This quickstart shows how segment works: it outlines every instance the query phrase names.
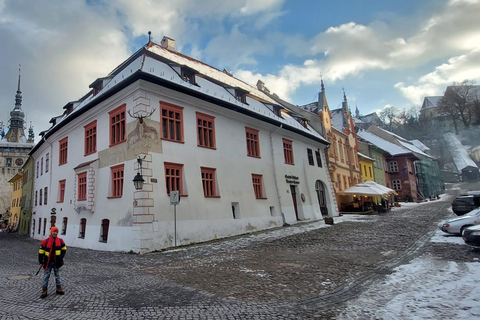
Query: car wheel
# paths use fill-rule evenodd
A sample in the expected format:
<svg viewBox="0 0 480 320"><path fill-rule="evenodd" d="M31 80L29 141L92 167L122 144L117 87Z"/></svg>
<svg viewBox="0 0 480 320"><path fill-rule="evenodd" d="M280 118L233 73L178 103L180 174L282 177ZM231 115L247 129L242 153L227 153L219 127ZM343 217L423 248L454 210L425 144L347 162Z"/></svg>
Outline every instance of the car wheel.
<svg viewBox="0 0 480 320"><path fill-rule="evenodd" d="M465 225L464 227L463 225L460 231L460 236L463 236L463 234L466 228L467 228L471 226L473 225Z"/></svg>

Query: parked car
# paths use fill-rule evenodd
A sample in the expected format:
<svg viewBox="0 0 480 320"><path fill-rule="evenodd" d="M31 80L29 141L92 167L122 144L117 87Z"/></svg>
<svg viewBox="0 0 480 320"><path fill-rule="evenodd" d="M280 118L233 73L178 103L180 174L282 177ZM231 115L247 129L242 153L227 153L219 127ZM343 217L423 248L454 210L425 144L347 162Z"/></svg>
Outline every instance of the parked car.
<svg viewBox="0 0 480 320"><path fill-rule="evenodd" d="M467 244L474 247L480 248L480 225L476 225L478 226L473 226L465 229L463 233L462 237L466 244Z"/></svg>
<svg viewBox="0 0 480 320"><path fill-rule="evenodd" d="M463 195L461 196L457 196L452 203L452 208L453 212L459 216L467 213L471 211L476 208L480 207L480 195Z"/></svg>
<svg viewBox="0 0 480 320"><path fill-rule="evenodd" d="M439 224L439 227L442 231L450 234L461 235L464 231L468 227L480 224L480 208L478 208L473 210L467 215L457 218L448 220Z"/></svg>

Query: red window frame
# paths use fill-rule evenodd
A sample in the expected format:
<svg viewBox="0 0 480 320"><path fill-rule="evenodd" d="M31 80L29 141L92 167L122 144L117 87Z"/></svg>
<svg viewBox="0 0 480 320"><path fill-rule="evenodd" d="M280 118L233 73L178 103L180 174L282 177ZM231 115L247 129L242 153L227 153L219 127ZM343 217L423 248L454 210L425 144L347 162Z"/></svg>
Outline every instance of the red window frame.
<svg viewBox="0 0 480 320"><path fill-rule="evenodd" d="M255 197L258 199L265 199L264 195L263 186L263 176L258 174L252 174L252 181Z"/></svg>
<svg viewBox="0 0 480 320"><path fill-rule="evenodd" d="M197 145L200 147L215 149L216 148L215 133L215 123L214 121L215 117L202 113L196 111L197 129Z"/></svg>
<svg viewBox="0 0 480 320"><path fill-rule="evenodd" d="M68 149L68 137L62 138L64 139L59 140L59 166L67 163ZM38 168L38 162L37 164L37 170ZM38 175L38 170L37 172L37 177Z"/></svg>
<svg viewBox="0 0 480 320"><path fill-rule="evenodd" d="M59 181L59 200L56 202L61 203L65 202L64 201L65 189L66 184L66 180L64 179Z"/></svg>
<svg viewBox="0 0 480 320"><path fill-rule="evenodd" d="M126 141L126 104L124 104L109 112L110 139L110 147L117 145Z"/></svg>
<svg viewBox="0 0 480 320"><path fill-rule="evenodd" d="M183 119L183 107L177 106L166 102L160 101L160 115L161 135L161 139L164 140L183 143L184 142Z"/></svg>
<svg viewBox="0 0 480 320"><path fill-rule="evenodd" d="M166 188L167 194L170 194L170 191L180 191L180 194L183 195L183 164L170 163L166 163L164 164L165 168L165 176Z"/></svg>
<svg viewBox="0 0 480 320"><path fill-rule="evenodd" d="M283 143L284 153L285 163L288 164L294 165L293 145L293 141L284 138L282 139Z"/></svg>
<svg viewBox="0 0 480 320"><path fill-rule="evenodd" d="M247 156L253 157L260 158L259 136L259 130L253 129L254 128L245 127L246 136L247 152Z"/></svg>
<svg viewBox="0 0 480 320"><path fill-rule="evenodd" d="M85 136L84 155L86 156L95 153L97 150L97 121L95 120L89 124L85 126L84 125L85 132Z"/></svg>
<svg viewBox="0 0 480 320"><path fill-rule="evenodd" d="M216 187L216 169L212 168L201 167L201 171L202 183L205 197L218 197Z"/></svg>
<svg viewBox="0 0 480 320"><path fill-rule="evenodd" d="M87 200L87 172L82 172L77 175L78 187L77 201L83 201Z"/></svg>
<svg viewBox="0 0 480 320"><path fill-rule="evenodd" d="M124 175L124 164L122 164L112 167L111 168L111 187L112 185L111 196L113 198L118 198L122 197L123 193Z"/></svg>

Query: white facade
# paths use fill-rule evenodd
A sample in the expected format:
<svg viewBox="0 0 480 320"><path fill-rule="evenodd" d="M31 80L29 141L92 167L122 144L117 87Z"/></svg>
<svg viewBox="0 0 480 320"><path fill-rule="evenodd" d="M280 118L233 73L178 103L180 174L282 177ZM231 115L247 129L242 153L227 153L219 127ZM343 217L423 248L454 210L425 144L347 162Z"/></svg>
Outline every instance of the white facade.
<svg viewBox="0 0 480 320"><path fill-rule="evenodd" d="M66 233L60 235L68 245L99 250L144 252L193 243L291 224L301 220L322 220L318 195L323 192L330 217L339 215L333 203L333 190L328 175L324 149L328 144L311 128L303 126L288 115L275 116L266 105L255 97L253 88L247 98L247 104L243 104L234 99L227 101L228 90L199 76L195 90L207 90L202 94L190 93L191 89L181 90L148 77L123 81L123 87L110 86L95 97L90 96L44 135L44 140L31 152L36 162L45 162L48 153L50 165L48 172L40 171L34 182L33 237L39 240L47 235L53 215L61 232L64 218L68 218ZM168 103L183 108L183 142L176 142L162 139L161 117L162 103ZM174 208L167 193L165 163L182 165L183 192L180 204L176 206L176 229L174 218ZM109 112L125 104L126 108L126 142L110 147L110 135ZM214 118L215 148L199 147L197 139L197 112ZM201 168L215 169L216 197L206 197L202 182ZM123 195L112 199L112 167L124 164ZM96 153L84 156L85 126L96 120ZM260 157L247 156L245 127L258 130ZM144 189L135 191L132 180L137 172L139 155L143 160ZM78 175L87 172L87 200L78 200ZM256 198L252 181L252 174L261 175L263 180L263 198ZM283 138L292 141L294 164L285 164ZM59 166L59 141L68 137L67 163ZM132 62L114 75L110 83L127 70L133 75L132 65L139 65L133 57ZM154 111L151 117L144 119L146 127L139 125L139 120L130 116ZM307 155L307 149L320 153L322 168L315 157L313 166ZM109 221L107 241L102 241L102 222L105 218ZM44 192L47 187L47 203L35 200L35 193ZM60 183L65 180L64 201L60 202ZM81 219L86 219L85 235L80 237ZM216 100L213 90L225 90ZM47 220L46 235L42 233ZM178 81L169 77L177 87ZM149 64L145 61L140 65L144 67Z"/></svg>

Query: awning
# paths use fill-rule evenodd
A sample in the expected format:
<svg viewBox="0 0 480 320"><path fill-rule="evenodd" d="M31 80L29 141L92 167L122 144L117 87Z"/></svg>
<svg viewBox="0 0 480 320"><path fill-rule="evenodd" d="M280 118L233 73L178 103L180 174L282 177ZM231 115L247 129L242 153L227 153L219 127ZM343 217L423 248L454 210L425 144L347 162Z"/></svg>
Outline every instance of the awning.
<svg viewBox="0 0 480 320"><path fill-rule="evenodd" d="M389 193L389 194L393 194L397 195L396 191L392 189L377 183L373 181L365 181L364 183L369 185L374 186Z"/></svg>
<svg viewBox="0 0 480 320"><path fill-rule="evenodd" d="M382 196L387 196L395 192L394 190L381 185L376 183L372 181L366 181L368 182L361 183L339 192L340 195L358 195L375 196L373 197Z"/></svg>

